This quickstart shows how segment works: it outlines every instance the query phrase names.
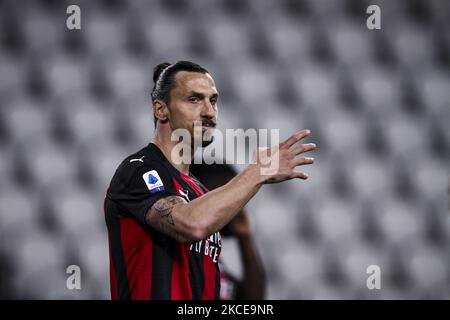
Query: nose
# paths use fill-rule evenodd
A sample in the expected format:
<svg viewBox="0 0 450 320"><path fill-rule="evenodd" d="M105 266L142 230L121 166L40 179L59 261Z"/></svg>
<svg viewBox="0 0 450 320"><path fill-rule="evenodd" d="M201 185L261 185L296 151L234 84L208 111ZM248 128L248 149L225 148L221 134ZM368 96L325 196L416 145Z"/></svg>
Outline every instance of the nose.
<svg viewBox="0 0 450 320"><path fill-rule="evenodd" d="M210 101L206 101L202 110L202 114L201 115L202 117L213 118L216 116L217 112L216 108L212 105Z"/></svg>

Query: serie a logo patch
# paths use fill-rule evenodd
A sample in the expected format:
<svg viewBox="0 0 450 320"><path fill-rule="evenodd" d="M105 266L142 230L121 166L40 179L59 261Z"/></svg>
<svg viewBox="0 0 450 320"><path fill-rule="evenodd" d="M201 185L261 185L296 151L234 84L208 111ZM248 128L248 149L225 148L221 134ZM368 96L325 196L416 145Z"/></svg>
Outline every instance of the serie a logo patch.
<svg viewBox="0 0 450 320"><path fill-rule="evenodd" d="M143 174L143 178L147 186L147 187L151 193L159 192L164 190L164 186L161 178L156 170L152 170Z"/></svg>

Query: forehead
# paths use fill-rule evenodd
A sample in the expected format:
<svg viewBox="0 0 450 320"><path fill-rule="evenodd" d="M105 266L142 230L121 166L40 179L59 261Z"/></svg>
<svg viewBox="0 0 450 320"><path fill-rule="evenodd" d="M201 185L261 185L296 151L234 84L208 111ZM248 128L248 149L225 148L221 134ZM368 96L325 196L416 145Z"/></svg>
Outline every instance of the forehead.
<svg viewBox="0 0 450 320"><path fill-rule="evenodd" d="M175 75L175 79L176 85L173 91L175 91L180 94L194 91L208 95L218 93L213 79L209 73L203 74L204 73L194 72L180 71Z"/></svg>

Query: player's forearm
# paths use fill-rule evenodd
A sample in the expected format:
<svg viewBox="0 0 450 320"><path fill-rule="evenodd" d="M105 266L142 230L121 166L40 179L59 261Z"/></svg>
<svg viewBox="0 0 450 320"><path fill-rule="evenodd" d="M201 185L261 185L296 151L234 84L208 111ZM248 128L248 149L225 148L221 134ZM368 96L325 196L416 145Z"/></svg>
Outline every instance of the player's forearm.
<svg viewBox="0 0 450 320"><path fill-rule="evenodd" d="M174 208L174 214L179 217L184 217L190 223L196 238L202 239L219 230L231 220L257 192L265 181L265 177L261 175L259 166L255 165L251 165L225 185L210 192L186 204L179 205Z"/></svg>

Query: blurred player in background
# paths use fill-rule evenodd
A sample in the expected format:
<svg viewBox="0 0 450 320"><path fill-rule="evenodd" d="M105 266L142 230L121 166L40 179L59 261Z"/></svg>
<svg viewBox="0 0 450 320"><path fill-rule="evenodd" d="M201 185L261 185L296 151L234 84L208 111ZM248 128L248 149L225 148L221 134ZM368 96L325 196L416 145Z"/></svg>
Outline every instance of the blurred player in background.
<svg viewBox="0 0 450 320"><path fill-rule="evenodd" d="M224 260L219 261L221 268L221 283L220 298L224 300L235 299L249 299L258 300L265 298L265 291L266 281L264 268L255 244L253 237L253 231L250 219L244 207L220 232L223 237L232 237L237 240L243 272L241 279L238 279L227 270ZM191 166L191 173L203 183L210 190L215 189L225 184L235 176L236 172L232 166L227 164L216 164L208 165L203 163L198 165L196 164Z"/></svg>

